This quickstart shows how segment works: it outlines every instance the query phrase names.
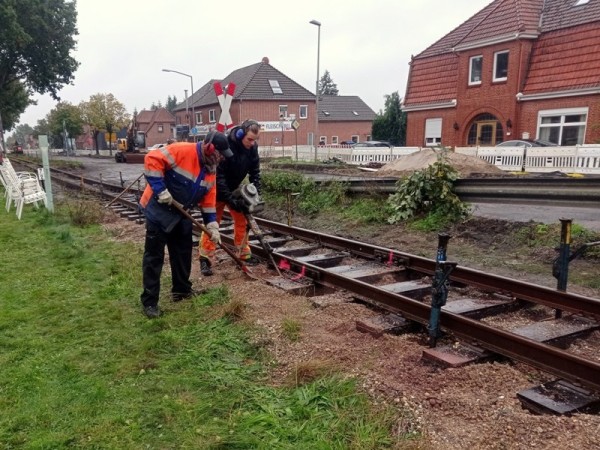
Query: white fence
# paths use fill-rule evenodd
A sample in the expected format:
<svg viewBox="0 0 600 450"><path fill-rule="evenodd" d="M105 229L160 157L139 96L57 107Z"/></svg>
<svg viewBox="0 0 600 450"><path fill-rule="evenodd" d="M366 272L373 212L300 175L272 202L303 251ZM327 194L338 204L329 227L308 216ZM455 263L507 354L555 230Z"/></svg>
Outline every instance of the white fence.
<svg viewBox="0 0 600 450"><path fill-rule="evenodd" d="M600 174L600 145L577 145L579 146L551 147L532 147L527 149L520 147L470 147L456 148L455 152L478 157L504 170L511 171L523 170L529 172L552 172L556 171L573 173Z"/></svg>
<svg viewBox="0 0 600 450"><path fill-rule="evenodd" d="M377 148L369 148L353 149L347 146L340 146L332 145L318 146L316 156L314 146L302 145L296 146L259 146L259 152L261 157L289 157L295 160L306 161L322 161L336 158L350 164L358 165L373 162L387 163L400 157L420 150L420 147L397 147L389 148L385 147Z"/></svg>
<svg viewBox="0 0 600 450"><path fill-rule="evenodd" d="M590 144L568 147L533 147L526 149L519 147L456 147L454 152L478 157L506 171L547 172L561 171L571 173L594 174L600 175L600 144ZM322 161L336 158L349 164L358 165L372 162L387 163L400 157L422 150L418 147L369 148L353 149L347 146L341 146L331 145L318 147L315 155L315 147L306 145L296 146L259 146L260 157L288 157L294 160L309 161ZM95 150L76 150L75 155L96 155ZM39 156L37 150L24 150L25 154L32 156ZM110 151L101 149L100 154L104 156L110 156ZM63 150L52 150L50 154L57 154ZM117 151L113 149L112 156Z"/></svg>
<svg viewBox="0 0 600 450"><path fill-rule="evenodd" d="M582 145L570 147L533 147L526 149L519 147L457 147L454 152L478 157L505 171L549 172L557 171L575 173L600 174L600 145ZM291 146L281 147L271 146L258 147L261 157L289 157L295 160L310 161L320 161L336 158L350 164L358 165L373 162L387 163L400 157L422 150L418 147L368 148L355 149L339 146L318 146L316 156L314 146L303 145L296 147Z"/></svg>

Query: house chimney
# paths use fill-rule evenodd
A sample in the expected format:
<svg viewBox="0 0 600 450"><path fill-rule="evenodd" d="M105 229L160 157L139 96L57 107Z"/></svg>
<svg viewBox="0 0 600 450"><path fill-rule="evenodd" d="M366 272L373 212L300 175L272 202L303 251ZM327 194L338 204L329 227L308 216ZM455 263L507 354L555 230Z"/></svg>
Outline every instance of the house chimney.
<svg viewBox="0 0 600 450"><path fill-rule="evenodd" d="M262 59L262 63L267 64L269 64L269 58L267 57L263 57Z"/></svg>

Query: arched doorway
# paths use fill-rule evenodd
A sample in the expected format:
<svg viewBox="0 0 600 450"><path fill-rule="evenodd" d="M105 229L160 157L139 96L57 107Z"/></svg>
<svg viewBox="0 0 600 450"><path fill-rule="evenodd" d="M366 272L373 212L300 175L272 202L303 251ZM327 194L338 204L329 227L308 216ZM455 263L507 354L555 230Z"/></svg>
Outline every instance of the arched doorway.
<svg viewBox="0 0 600 450"><path fill-rule="evenodd" d="M504 135L502 123L493 115L488 113L478 115L474 118L470 127L467 140L467 145L494 146L499 143L503 142L503 135Z"/></svg>

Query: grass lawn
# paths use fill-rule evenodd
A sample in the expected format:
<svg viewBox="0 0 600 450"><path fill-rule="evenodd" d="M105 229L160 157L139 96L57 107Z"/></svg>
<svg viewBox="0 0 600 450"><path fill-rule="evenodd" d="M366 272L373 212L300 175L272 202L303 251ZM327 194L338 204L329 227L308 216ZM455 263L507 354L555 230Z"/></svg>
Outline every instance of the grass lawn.
<svg viewBox="0 0 600 450"><path fill-rule="evenodd" d="M141 289L141 244L114 242L99 225L76 227L67 213L74 210L58 203L55 215L26 206L22 220L0 208L0 421L0 448L62 449L67 448L134 449L148 448L233 449L378 449L405 446L399 437L393 436L394 412L387 410L374 410L365 396L357 391L355 381L328 375L301 386L273 387L267 381L269 355L251 343L252 327L217 313L230 300L226 285L214 289L161 319L149 320L142 315L139 300Z"/></svg>

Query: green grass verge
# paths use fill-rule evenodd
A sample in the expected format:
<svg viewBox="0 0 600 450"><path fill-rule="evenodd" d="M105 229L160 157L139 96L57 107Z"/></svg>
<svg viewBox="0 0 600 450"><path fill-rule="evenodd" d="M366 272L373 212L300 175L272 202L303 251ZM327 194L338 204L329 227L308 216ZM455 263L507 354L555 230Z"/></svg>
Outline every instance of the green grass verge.
<svg viewBox="0 0 600 450"><path fill-rule="evenodd" d="M139 303L142 247L138 244L114 242L100 226L72 227L60 204L55 215L28 207L19 222L13 212L0 211L0 311L0 448L60 449L65 448L131 449L148 448L241 449L390 449L400 444L392 432L396 415L388 409L375 410L364 395L358 392L354 381L330 374L300 386L274 387L267 383L270 357L252 343L251 330L214 313L230 299L225 285L188 302L173 304L163 299L161 304L168 313L162 318L150 321L142 315ZM163 286L169 286L166 272Z"/></svg>

